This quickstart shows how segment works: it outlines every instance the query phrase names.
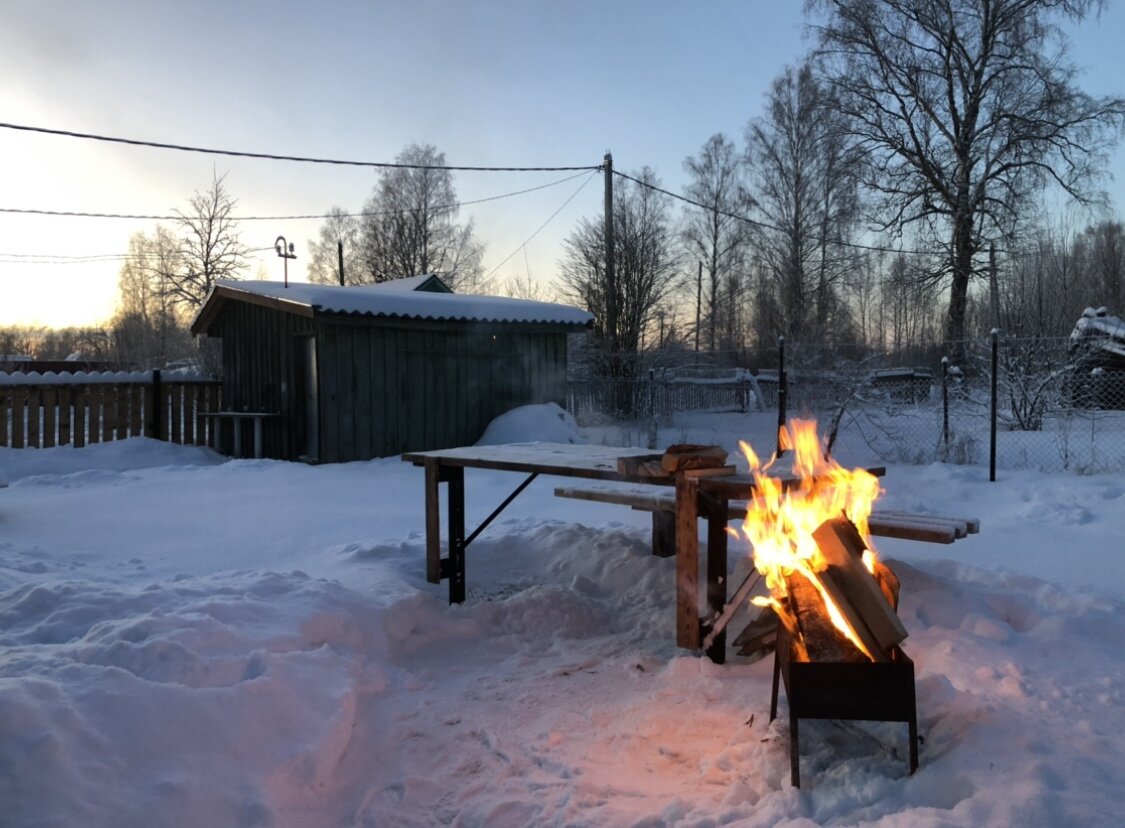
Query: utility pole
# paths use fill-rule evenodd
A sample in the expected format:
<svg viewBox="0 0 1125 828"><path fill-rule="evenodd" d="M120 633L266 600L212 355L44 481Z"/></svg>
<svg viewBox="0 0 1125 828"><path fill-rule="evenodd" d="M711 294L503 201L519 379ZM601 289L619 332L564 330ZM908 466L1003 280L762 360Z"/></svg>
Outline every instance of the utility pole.
<svg viewBox="0 0 1125 828"><path fill-rule="evenodd" d="M616 356L617 348L618 308L618 295L615 271L615 246L613 220L613 163L611 153L607 151L604 156L603 168L605 179L605 226L606 308L606 330L608 334L608 346L612 356Z"/></svg>
<svg viewBox="0 0 1125 828"><path fill-rule="evenodd" d="M338 240L337 246L338 252L338 277L340 286L345 286L345 281L344 263L343 254L343 244L342 240Z"/></svg>
<svg viewBox="0 0 1125 828"><path fill-rule="evenodd" d="M287 243L284 236L279 236L275 241L275 251L279 257L283 258L284 262L284 288L288 287L287 267L289 259L295 259L297 258L294 252L294 245L291 243Z"/></svg>

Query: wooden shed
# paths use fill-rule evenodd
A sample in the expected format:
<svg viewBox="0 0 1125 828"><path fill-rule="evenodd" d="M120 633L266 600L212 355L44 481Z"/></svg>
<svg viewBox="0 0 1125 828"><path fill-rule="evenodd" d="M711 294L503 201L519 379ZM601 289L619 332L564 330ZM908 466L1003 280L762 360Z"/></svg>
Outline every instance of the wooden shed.
<svg viewBox="0 0 1125 828"><path fill-rule="evenodd" d="M226 411L269 413L263 424L262 449L265 457L323 462L349 461L475 443L493 417L520 405L566 401L567 335L587 329L594 317L584 311L559 304L453 293L435 276L421 276L368 286L348 287L274 282L220 281L209 295L192 326L193 333L222 338L222 397Z"/></svg>

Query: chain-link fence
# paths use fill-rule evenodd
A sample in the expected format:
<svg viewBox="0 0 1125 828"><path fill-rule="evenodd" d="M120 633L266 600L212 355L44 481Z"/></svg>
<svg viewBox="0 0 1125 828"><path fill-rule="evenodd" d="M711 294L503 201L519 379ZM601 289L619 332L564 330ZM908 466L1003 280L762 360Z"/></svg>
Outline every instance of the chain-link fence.
<svg viewBox="0 0 1125 828"><path fill-rule="evenodd" d="M779 343L777 368L738 382L711 383L597 381L571 384L570 409L581 423L636 420L688 411L749 411L784 407L786 417L814 417L830 440L833 453L852 462L922 464L936 461L990 466L994 469L1068 470L1085 473L1125 471L1125 349L1110 340L1091 341L1000 336L943 345L924 355L925 364L902 366L885 354L842 353L839 349Z"/></svg>
<svg viewBox="0 0 1125 828"><path fill-rule="evenodd" d="M568 382L567 409L581 425L599 424L609 421L628 421L689 411L746 412L763 404L753 377L741 379L711 379L585 380Z"/></svg>

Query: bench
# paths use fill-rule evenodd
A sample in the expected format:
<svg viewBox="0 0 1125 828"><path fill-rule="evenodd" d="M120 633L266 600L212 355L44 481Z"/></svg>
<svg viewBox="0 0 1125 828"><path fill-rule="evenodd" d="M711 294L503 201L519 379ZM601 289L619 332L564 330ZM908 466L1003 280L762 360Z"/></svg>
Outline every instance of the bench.
<svg viewBox="0 0 1125 828"><path fill-rule="evenodd" d="M675 490L664 486L639 484L627 485L593 485L563 486L554 489L555 496L580 500L628 506L634 510L651 512L652 516L652 540L653 554L663 557L675 556ZM926 542L947 544L979 532L980 524L978 519L911 513L894 510L875 510L869 519L870 535ZM731 501L728 505L728 518L733 520L746 518L746 505L744 501Z"/></svg>
<svg viewBox="0 0 1125 828"><path fill-rule="evenodd" d="M221 450L220 437L220 426L223 419L232 421L233 437L233 453L236 458L242 458L242 434L241 423L247 420L253 421L253 446L255 459L261 459L263 452L262 426L265 419L277 417L278 413L268 412L222 411L207 413L202 416L214 421L213 438L213 448L217 451Z"/></svg>

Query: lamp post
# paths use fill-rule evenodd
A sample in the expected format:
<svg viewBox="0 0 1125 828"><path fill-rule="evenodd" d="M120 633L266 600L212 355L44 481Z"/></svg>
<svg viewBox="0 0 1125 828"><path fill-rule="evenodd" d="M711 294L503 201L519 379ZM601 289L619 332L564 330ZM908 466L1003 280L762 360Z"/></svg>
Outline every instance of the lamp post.
<svg viewBox="0 0 1125 828"><path fill-rule="evenodd" d="M275 250L279 257L283 258L284 262L284 287L288 288L287 266L288 260L297 258L294 252L294 246L291 242L287 244L284 236L278 236L275 242Z"/></svg>

